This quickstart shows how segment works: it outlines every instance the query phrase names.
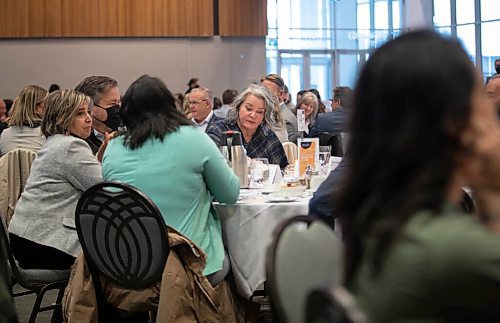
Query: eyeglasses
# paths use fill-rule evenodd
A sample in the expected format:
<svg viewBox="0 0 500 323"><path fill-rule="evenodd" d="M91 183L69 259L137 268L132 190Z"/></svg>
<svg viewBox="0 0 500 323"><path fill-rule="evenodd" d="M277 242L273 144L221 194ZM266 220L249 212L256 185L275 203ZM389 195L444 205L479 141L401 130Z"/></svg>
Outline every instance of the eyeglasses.
<svg viewBox="0 0 500 323"><path fill-rule="evenodd" d="M196 105L202 102L203 101L208 101L208 99L201 99L203 100L195 101L188 101L188 105L190 106L192 105Z"/></svg>

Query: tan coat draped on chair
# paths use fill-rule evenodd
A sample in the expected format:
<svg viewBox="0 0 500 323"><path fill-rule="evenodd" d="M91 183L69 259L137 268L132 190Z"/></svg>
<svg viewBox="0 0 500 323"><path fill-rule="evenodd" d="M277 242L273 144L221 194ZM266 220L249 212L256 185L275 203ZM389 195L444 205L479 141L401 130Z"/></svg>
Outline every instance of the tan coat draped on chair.
<svg viewBox="0 0 500 323"><path fill-rule="evenodd" d="M296 144L291 142L284 142L283 145L289 164L293 166L298 157L298 148Z"/></svg>
<svg viewBox="0 0 500 323"><path fill-rule="evenodd" d="M258 305L233 294L226 280L213 287L202 273L205 265L205 254L188 239L172 229L168 227L168 237L171 250L162 277L162 281L146 289L140 290L134 290L124 289L101 278L104 295L108 304L114 307L124 314L132 312L151 311L157 310L156 322L166 323L183 322L222 322L232 323L255 322L258 311ZM97 322L95 292L90 274L82 252L75 262L63 300L63 313L65 322Z"/></svg>
<svg viewBox="0 0 500 323"><path fill-rule="evenodd" d="M36 153L32 151L23 149L17 149L6 154L0 158L0 214L6 221L7 225L8 225L14 213L17 202L23 191L30 172L31 166L36 157Z"/></svg>

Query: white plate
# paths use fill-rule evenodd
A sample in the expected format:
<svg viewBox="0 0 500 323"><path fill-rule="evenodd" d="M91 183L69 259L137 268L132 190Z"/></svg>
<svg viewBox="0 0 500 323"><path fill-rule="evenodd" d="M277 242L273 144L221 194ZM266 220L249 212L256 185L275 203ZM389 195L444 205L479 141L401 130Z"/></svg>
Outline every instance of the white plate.
<svg viewBox="0 0 500 323"><path fill-rule="evenodd" d="M316 189L307 189L305 192L310 195L313 195L316 191Z"/></svg>
<svg viewBox="0 0 500 323"><path fill-rule="evenodd" d="M292 197L274 196L270 196L267 200L267 202L275 203L288 202L293 202L298 200L300 198L296 197Z"/></svg>

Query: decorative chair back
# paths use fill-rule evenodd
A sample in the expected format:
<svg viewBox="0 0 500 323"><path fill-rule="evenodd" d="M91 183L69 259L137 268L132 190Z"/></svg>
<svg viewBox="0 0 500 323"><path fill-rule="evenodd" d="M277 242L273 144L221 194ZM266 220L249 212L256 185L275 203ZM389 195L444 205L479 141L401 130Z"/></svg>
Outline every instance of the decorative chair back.
<svg viewBox="0 0 500 323"><path fill-rule="evenodd" d="M326 286L333 282L340 283L342 275L342 243L333 230L324 222L312 216L299 216L286 220L275 230L273 242L268 250L266 269L269 289L273 310L280 322L297 323L305 322L306 299L309 293L314 289L321 286Z"/></svg>

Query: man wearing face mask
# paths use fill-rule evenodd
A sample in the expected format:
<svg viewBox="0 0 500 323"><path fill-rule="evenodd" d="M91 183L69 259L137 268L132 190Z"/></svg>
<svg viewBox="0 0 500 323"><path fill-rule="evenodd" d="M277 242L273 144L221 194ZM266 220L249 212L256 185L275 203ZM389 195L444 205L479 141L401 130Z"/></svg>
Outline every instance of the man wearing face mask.
<svg viewBox="0 0 500 323"><path fill-rule="evenodd" d="M109 77L103 76L90 76L81 81L76 87L75 90L87 95L93 100L92 115L92 122L93 130L91 134L86 140L95 155L105 138L105 133L116 132L122 123L119 112L121 100L117 81Z"/></svg>

